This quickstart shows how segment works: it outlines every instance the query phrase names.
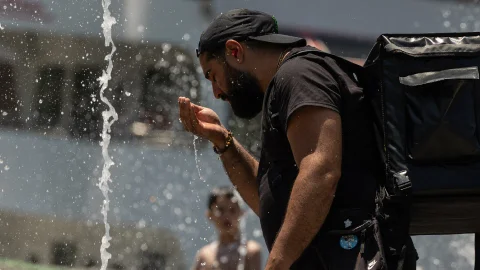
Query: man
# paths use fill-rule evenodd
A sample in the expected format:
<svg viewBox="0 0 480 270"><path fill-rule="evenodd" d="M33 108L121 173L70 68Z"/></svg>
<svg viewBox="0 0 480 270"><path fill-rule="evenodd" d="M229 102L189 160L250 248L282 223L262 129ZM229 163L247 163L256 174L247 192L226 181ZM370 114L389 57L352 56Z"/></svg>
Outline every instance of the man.
<svg viewBox="0 0 480 270"><path fill-rule="evenodd" d="M239 226L240 220L244 213L239 204L238 198L235 195L232 188L224 187L220 187L212 190L209 196L208 203L207 217L214 225L218 235L218 240L205 246L199 250L196 256L193 269L197 270L210 269L236 270L240 268L246 270L261 270L261 248L259 244L253 240L248 241L242 237L242 232Z"/></svg>
<svg viewBox="0 0 480 270"><path fill-rule="evenodd" d="M354 73L343 69L334 59L314 52L303 52L315 49L306 45L305 39L278 34L276 19L265 13L243 9L237 9L218 16L201 36L197 53L206 78L211 81L215 97L229 102L235 114L240 117L250 119L262 112L262 148L260 162L256 161L221 123L217 114L210 109L193 104L185 97L179 97L180 117L185 129L212 142L215 152L219 154L229 178L246 202L260 218L265 241L270 252L266 269L382 269L385 263L372 220L375 210L376 175L379 171L373 133L370 129L371 123L364 100L362 88L358 86Z"/></svg>

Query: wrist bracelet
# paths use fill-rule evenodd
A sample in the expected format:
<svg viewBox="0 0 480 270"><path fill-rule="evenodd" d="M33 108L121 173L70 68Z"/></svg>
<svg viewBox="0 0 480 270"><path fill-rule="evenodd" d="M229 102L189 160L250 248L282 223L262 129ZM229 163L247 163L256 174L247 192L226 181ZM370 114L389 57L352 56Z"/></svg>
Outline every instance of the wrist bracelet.
<svg viewBox="0 0 480 270"><path fill-rule="evenodd" d="M233 136L230 130L228 130L228 135L225 142L225 147L221 150L219 149L215 146L213 146L213 150L215 153L220 155L224 153L233 143Z"/></svg>

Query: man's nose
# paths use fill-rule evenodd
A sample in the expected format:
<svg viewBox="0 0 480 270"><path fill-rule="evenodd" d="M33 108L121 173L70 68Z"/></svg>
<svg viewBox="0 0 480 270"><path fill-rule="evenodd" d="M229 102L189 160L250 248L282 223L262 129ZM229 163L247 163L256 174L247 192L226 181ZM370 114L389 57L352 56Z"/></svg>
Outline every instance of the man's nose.
<svg viewBox="0 0 480 270"><path fill-rule="evenodd" d="M223 92L222 91L218 86L216 83L217 82L212 82L212 87L214 96L216 99L220 99L221 96Z"/></svg>

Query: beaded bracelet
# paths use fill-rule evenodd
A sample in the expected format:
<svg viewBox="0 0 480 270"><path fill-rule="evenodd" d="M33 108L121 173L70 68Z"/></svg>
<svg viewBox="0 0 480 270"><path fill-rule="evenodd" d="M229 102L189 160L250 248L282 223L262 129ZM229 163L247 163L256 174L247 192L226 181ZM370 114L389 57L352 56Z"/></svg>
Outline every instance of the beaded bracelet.
<svg viewBox="0 0 480 270"><path fill-rule="evenodd" d="M233 141L233 136L230 130L228 132L228 136L227 136L224 149L221 150L219 149L215 146L213 146L213 151L217 154L221 155L222 154L232 145Z"/></svg>

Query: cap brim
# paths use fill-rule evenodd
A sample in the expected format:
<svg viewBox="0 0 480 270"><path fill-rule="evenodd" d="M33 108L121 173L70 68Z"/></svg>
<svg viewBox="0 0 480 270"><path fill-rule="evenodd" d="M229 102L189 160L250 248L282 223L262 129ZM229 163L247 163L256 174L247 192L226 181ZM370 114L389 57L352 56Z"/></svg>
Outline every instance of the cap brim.
<svg viewBox="0 0 480 270"><path fill-rule="evenodd" d="M270 34L266 35L253 37L250 37L250 39L268 43L276 44L295 45L302 45L300 44L306 45L307 43L305 39L303 38L285 35L279 34Z"/></svg>

